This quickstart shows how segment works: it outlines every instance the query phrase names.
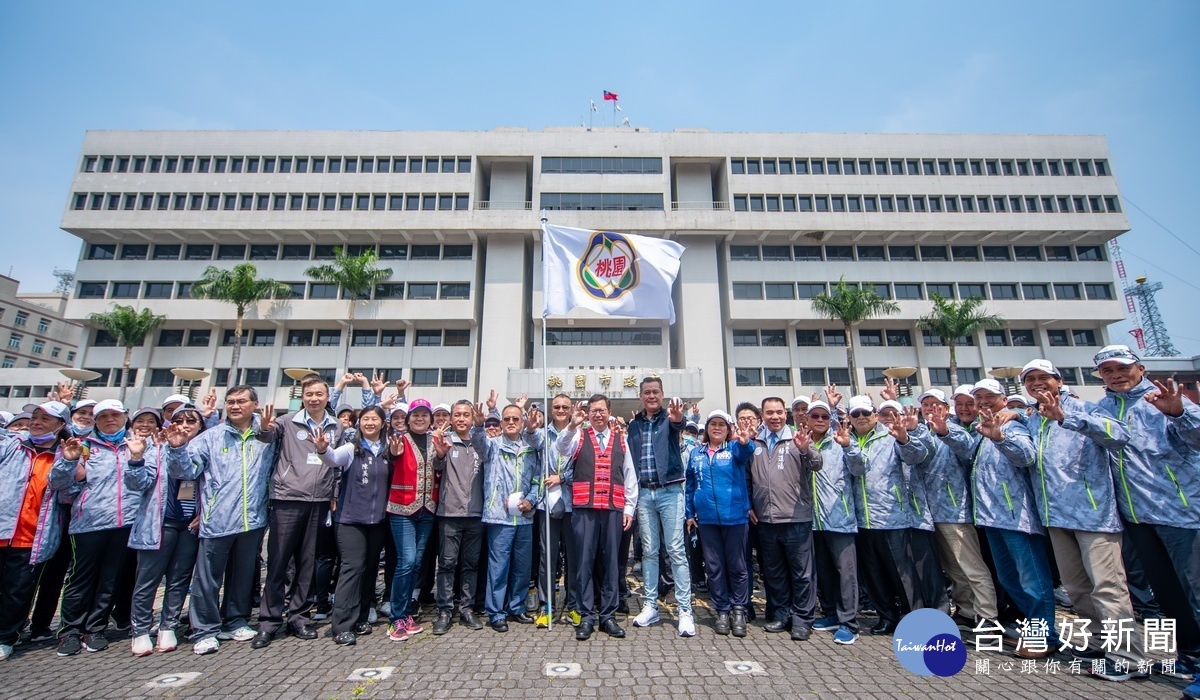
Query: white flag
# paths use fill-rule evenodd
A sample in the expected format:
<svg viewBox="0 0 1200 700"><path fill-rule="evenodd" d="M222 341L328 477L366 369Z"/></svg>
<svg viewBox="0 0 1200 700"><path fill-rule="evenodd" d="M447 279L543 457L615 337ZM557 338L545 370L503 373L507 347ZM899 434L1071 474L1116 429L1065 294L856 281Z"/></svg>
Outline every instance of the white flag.
<svg viewBox="0 0 1200 700"><path fill-rule="evenodd" d="M673 241L630 234L543 225L543 317L566 314L573 308L582 307L601 314L641 318L667 318L673 325L675 318L671 289L679 270L683 246Z"/></svg>

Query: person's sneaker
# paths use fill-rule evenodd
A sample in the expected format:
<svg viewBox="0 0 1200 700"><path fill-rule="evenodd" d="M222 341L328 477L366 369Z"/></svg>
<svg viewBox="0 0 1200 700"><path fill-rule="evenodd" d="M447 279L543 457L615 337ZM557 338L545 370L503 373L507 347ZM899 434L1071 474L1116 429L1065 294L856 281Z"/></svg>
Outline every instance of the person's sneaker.
<svg viewBox="0 0 1200 700"><path fill-rule="evenodd" d="M1063 607L1068 608L1073 607L1071 600L1064 587L1060 585L1054 589L1054 595L1056 604Z"/></svg>
<svg viewBox="0 0 1200 700"><path fill-rule="evenodd" d="M406 627L403 619L398 619L390 625L387 635L390 640L395 641L406 641L410 636Z"/></svg>
<svg viewBox="0 0 1200 700"><path fill-rule="evenodd" d="M229 635L231 640L239 642L244 642L253 640L257 633L254 629L248 626L242 626L235 630Z"/></svg>
<svg viewBox="0 0 1200 700"><path fill-rule="evenodd" d="M833 641L838 644L845 645L853 645L858 639L858 635L845 625L840 625L833 636Z"/></svg>
<svg viewBox="0 0 1200 700"><path fill-rule="evenodd" d="M390 616L391 612L391 607L390 602L385 601L379 604L377 608L379 614L385 616Z"/></svg>
<svg viewBox="0 0 1200 700"><path fill-rule="evenodd" d="M819 619L814 622L812 629L820 631L837 630L839 627L838 617L831 615Z"/></svg>
<svg viewBox="0 0 1200 700"><path fill-rule="evenodd" d="M690 637L695 636L696 632L694 617L691 612L682 612L679 614L678 627L678 634L682 637Z"/></svg>
<svg viewBox="0 0 1200 700"><path fill-rule="evenodd" d="M83 637L83 647L89 652L99 652L108 648L109 644L103 634L85 634Z"/></svg>
<svg viewBox="0 0 1200 700"><path fill-rule="evenodd" d="M61 638L57 647L57 656L62 657L74 656L82 651L82 641L80 636L72 634Z"/></svg>
<svg viewBox="0 0 1200 700"><path fill-rule="evenodd" d="M215 637L207 637L197 642L193 648L193 652L197 655L204 655L216 652L220 646L220 641Z"/></svg>
<svg viewBox="0 0 1200 700"><path fill-rule="evenodd" d="M1124 682L1130 680L1131 676L1127 663L1118 669L1117 665L1110 659L1104 658L1099 660L1100 664L1092 663L1085 666L1086 671L1091 675L1100 679L1113 682Z"/></svg>
<svg viewBox="0 0 1200 700"><path fill-rule="evenodd" d="M6 660L12 656L14 651L13 645L5 644L0 644L0 661Z"/></svg>
<svg viewBox="0 0 1200 700"><path fill-rule="evenodd" d="M961 632L972 632L976 629L979 619L972 619L960 614L956 613L951 616L953 620Z"/></svg>
<svg viewBox="0 0 1200 700"><path fill-rule="evenodd" d="M404 622L405 628L410 635L418 634L424 631L424 628L416 622L412 616L407 616L401 619Z"/></svg>
<svg viewBox="0 0 1200 700"><path fill-rule="evenodd" d="M157 643L156 647L158 652L170 652L176 650L177 646L177 639L174 631L168 630L160 630L157 637Z"/></svg>
<svg viewBox="0 0 1200 700"><path fill-rule="evenodd" d="M375 608L371 607L368 612L367 623L372 625L377 623L378 619L378 614Z"/></svg>
<svg viewBox="0 0 1200 700"><path fill-rule="evenodd" d="M573 626L577 626L582 623L582 618L580 614L577 610L570 610L566 613L570 622Z"/></svg>
<svg viewBox="0 0 1200 700"><path fill-rule="evenodd" d="M646 627L660 622L661 620L657 608L646 603L638 615L633 619L633 625L637 627Z"/></svg>
<svg viewBox="0 0 1200 700"><path fill-rule="evenodd" d="M220 641L233 641L232 633L222 630L217 633L216 638Z"/></svg>
<svg viewBox="0 0 1200 700"><path fill-rule="evenodd" d="M133 656L142 657L152 655L154 648L150 637L147 633L133 638L131 646Z"/></svg>
<svg viewBox="0 0 1200 700"><path fill-rule="evenodd" d="M535 622L535 626L540 629L541 628L548 628L550 619L550 616L546 613L541 613L536 617Z"/></svg>
<svg viewBox="0 0 1200 700"><path fill-rule="evenodd" d="M54 633L48 628L44 628L32 631L30 638L30 642L36 643L37 642L47 641L54 638Z"/></svg>
<svg viewBox="0 0 1200 700"><path fill-rule="evenodd" d="M1182 690L1182 698L1189 700L1200 700L1200 676L1197 679L1192 681L1189 685Z"/></svg>

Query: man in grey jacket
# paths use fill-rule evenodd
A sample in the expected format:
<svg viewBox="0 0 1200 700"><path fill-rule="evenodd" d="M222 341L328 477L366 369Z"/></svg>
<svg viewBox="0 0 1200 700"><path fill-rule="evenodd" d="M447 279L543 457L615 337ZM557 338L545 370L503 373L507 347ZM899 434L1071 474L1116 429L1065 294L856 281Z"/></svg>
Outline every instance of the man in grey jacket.
<svg viewBox="0 0 1200 700"><path fill-rule="evenodd" d="M278 464L272 476L269 518L270 534L267 544L267 569L260 607L258 633L251 645L258 650L269 645L284 623L283 610L288 609L287 631L302 639L315 640L317 635L310 618L316 564L318 535L328 516L335 483L335 472L322 462L311 439L312 432L323 432L332 447L341 444L344 427L324 410L328 400L328 386L314 374L301 383L303 409L276 420L273 415L264 415L258 435L258 440L277 444ZM294 579L288 580L288 568L294 559ZM285 605L285 598L290 590L291 596Z"/></svg>

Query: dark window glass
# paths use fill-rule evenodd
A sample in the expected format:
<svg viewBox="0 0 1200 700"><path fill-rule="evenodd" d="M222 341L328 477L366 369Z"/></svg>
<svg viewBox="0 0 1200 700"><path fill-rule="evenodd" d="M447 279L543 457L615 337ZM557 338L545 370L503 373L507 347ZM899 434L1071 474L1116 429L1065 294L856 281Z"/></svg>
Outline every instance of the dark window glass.
<svg viewBox="0 0 1200 700"><path fill-rule="evenodd" d="M846 336L844 330L824 330L822 333L824 344L826 346L844 347L846 344Z"/></svg>
<svg viewBox="0 0 1200 700"><path fill-rule="evenodd" d="M1097 300L1110 300L1114 298L1113 295L1112 286L1108 284L1098 283L1090 283L1084 285L1088 299Z"/></svg>
<svg viewBox="0 0 1200 700"><path fill-rule="evenodd" d="M942 298L947 300L954 299L954 293L953 284L947 283L926 283L926 289L931 299L935 295L941 296Z"/></svg>
<svg viewBox="0 0 1200 700"><path fill-rule="evenodd" d="M241 260L245 259L246 253L246 246L242 244L235 245L225 244L218 245L218 252L217 256L218 260Z"/></svg>
<svg viewBox="0 0 1200 700"><path fill-rule="evenodd" d="M115 298L126 299L137 298L141 287L140 282L113 282L111 285L111 292L110 297Z"/></svg>
<svg viewBox="0 0 1200 700"><path fill-rule="evenodd" d="M435 283L408 283L408 299L423 299L428 300L437 298L438 285Z"/></svg>
<svg viewBox="0 0 1200 700"><path fill-rule="evenodd" d="M810 299L819 295L825 292L826 288L824 283L809 283L801 282L797 284L798 299Z"/></svg>
<svg viewBox="0 0 1200 700"><path fill-rule="evenodd" d="M184 329L164 329L159 332L158 345L162 347L182 347L185 333Z"/></svg>
<svg viewBox="0 0 1200 700"><path fill-rule="evenodd" d="M762 386L761 369L757 368L735 368L735 378L737 386Z"/></svg>
<svg viewBox="0 0 1200 700"><path fill-rule="evenodd" d="M885 331L887 345L893 347L912 347L912 341L911 332L906 329L889 329Z"/></svg>
<svg viewBox="0 0 1200 700"><path fill-rule="evenodd" d="M951 246L953 257L955 261L979 261L979 256L978 248L974 246Z"/></svg>
<svg viewBox="0 0 1200 700"><path fill-rule="evenodd" d="M1041 249L1037 246L1014 246L1013 250L1015 259L1019 261L1041 261Z"/></svg>
<svg viewBox="0 0 1200 700"><path fill-rule="evenodd" d="M916 261L916 248L913 246L888 246L888 254L891 261ZM860 260L861 258L861 246L860 248Z"/></svg>
<svg viewBox="0 0 1200 700"><path fill-rule="evenodd" d="M109 260L114 259L116 252L116 244L92 244L89 248L88 260Z"/></svg>
<svg viewBox="0 0 1200 700"><path fill-rule="evenodd" d="M847 246L827 245L825 248L825 257L827 261L850 261L854 260L853 246Z"/></svg>
<svg viewBox="0 0 1200 700"><path fill-rule="evenodd" d="M795 299L795 289L793 283L780 283L768 282L764 284L765 292L765 298L774 300L791 299Z"/></svg>
<svg viewBox="0 0 1200 700"><path fill-rule="evenodd" d="M820 331L813 329L797 329L795 333L797 346L804 347L816 347L821 346Z"/></svg>
<svg viewBox="0 0 1200 700"><path fill-rule="evenodd" d="M1011 343L1015 347L1032 347L1035 343L1034 331L1026 329L1022 330L1010 330Z"/></svg>
<svg viewBox="0 0 1200 700"><path fill-rule="evenodd" d="M440 299L470 299L470 283L440 283Z"/></svg>
<svg viewBox="0 0 1200 700"><path fill-rule="evenodd" d="M145 298L170 298L175 284L168 282L147 282L145 285Z"/></svg>
<svg viewBox="0 0 1200 700"><path fill-rule="evenodd" d="M785 245L762 245L762 259L765 261L791 261L791 246Z"/></svg>
<svg viewBox="0 0 1200 700"><path fill-rule="evenodd" d="M983 246L983 256L985 261L1011 261L1011 256L1007 246Z"/></svg>
<svg viewBox="0 0 1200 700"><path fill-rule="evenodd" d="M252 334L252 345L258 347L269 347L275 345L276 331L273 329L255 329Z"/></svg>
<svg viewBox="0 0 1200 700"><path fill-rule="evenodd" d="M733 295L734 299L745 300L755 300L763 298L762 284L758 283L745 283L733 282Z"/></svg>
<svg viewBox="0 0 1200 700"><path fill-rule="evenodd" d="M798 245L793 247L794 259L797 261L822 261L822 248L818 245Z"/></svg>
<svg viewBox="0 0 1200 700"><path fill-rule="evenodd" d="M1027 283L1022 285L1023 296L1025 300L1039 300L1050 299L1047 285L1043 284L1031 284Z"/></svg>
<svg viewBox="0 0 1200 700"><path fill-rule="evenodd" d="M316 346L333 346L335 347L340 345L340 330L333 330L317 329Z"/></svg>
<svg viewBox="0 0 1200 700"><path fill-rule="evenodd" d="M1082 261L1101 261L1105 260L1102 250L1100 246L1076 246L1076 252L1077 260Z"/></svg>
<svg viewBox="0 0 1200 700"><path fill-rule="evenodd" d="M287 337L287 346L292 347L307 347L312 346L313 342L314 330L310 329L289 329Z"/></svg>
<svg viewBox="0 0 1200 700"><path fill-rule="evenodd" d="M866 347L883 347L883 330L859 330L859 341L861 346Z"/></svg>
<svg viewBox="0 0 1200 700"><path fill-rule="evenodd" d="M1051 347L1065 347L1070 345L1070 341L1068 331L1063 329L1053 329L1047 331L1048 343Z"/></svg>
<svg viewBox="0 0 1200 700"><path fill-rule="evenodd" d="M1056 299L1065 300L1070 300L1081 299L1079 284L1054 284L1054 291Z"/></svg>
<svg viewBox="0 0 1200 700"><path fill-rule="evenodd" d="M867 246L859 245L857 250L858 254L858 260L863 261L884 261L884 246Z"/></svg>
<svg viewBox="0 0 1200 700"><path fill-rule="evenodd" d="M1014 300L1018 298L1017 288L1017 284L999 283L992 283L990 286L993 300Z"/></svg>
<svg viewBox="0 0 1200 700"><path fill-rule="evenodd" d="M104 298L107 288L107 284L103 282L81 282L79 286L78 298Z"/></svg>
<svg viewBox="0 0 1200 700"><path fill-rule="evenodd" d="M893 286L896 300L915 300L923 298L920 283L895 283Z"/></svg>
<svg viewBox="0 0 1200 700"><path fill-rule="evenodd" d="M277 244L254 244L250 246L250 260L274 260L278 257L279 247Z"/></svg>

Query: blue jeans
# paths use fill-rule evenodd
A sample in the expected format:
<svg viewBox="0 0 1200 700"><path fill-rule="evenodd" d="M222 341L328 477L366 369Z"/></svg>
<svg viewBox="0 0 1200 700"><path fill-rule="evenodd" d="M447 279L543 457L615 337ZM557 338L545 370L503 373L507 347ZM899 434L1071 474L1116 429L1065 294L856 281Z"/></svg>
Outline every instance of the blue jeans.
<svg viewBox="0 0 1200 700"><path fill-rule="evenodd" d="M530 579L532 559L532 525L508 525L486 524L486 532L488 551L488 561L485 609L490 621L505 620L508 614L519 615L526 611L526 601Z"/></svg>
<svg viewBox="0 0 1200 700"><path fill-rule="evenodd" d="M654 489L640 489L637 502L637 513L643 553L642 564L645 595L645 603L658 608L659 552L660 546L665 546L671 562L677 599L680 613L691 613L691 591L690 572L684 544L684 518L685 500L683 484L678 483Z"/></svg>
<svg viewBox="0 0 1200 700"><path fill-rule="evenodd" d="M434 515L423 509L411 516L389 514L389 520L392 534L397 552L397 559L390 599L390 620L394 621L407 615L417 575L417 568L422 560L426 545L434 523Z"/></svg>
<svg viewBox="0 0 1200 700"><path fill-rule="evenodd" d="M1054 590L1044 536L991 527L984 527L986 533L999 580L1002 585L1028 620L1045 620L1049 629L1048 643L1059 644L1055 618L1055 605Z"/></svg>

